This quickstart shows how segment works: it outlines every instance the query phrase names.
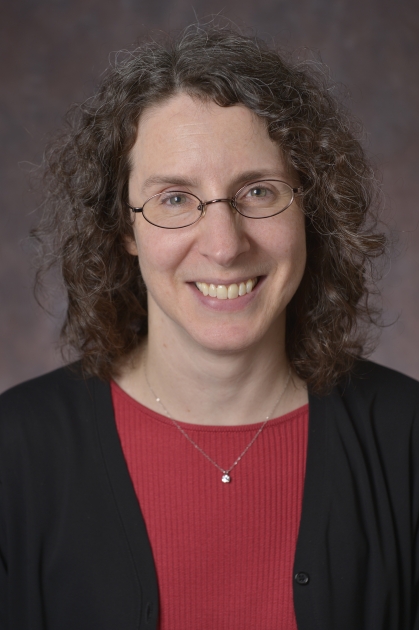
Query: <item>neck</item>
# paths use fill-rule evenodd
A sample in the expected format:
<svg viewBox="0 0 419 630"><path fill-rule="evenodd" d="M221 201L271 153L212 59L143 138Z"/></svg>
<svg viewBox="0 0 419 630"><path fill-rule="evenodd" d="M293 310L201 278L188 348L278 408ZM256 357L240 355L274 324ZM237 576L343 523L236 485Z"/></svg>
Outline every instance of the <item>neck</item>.
<svg viewBox="0 0 419 630"><path fill-rule="evenodd" d="M264 421L268 414L273 418L305 404L307 397L304 386L294 374L288 384L289 366L285 351L285 329L281 322L281 331L276 327L254 346L232 353L213 352L197 344L191 339L169 330L165 332L151 325L147 339L140 349L135 365L118 379L119 384L132 396L147 406L164 415L166 410L174 418L180 421L206 425L226 425L251 424ZM275 404L285 385L286 389L276 409ZM161 403L155 401L160 397Z"/></svg>

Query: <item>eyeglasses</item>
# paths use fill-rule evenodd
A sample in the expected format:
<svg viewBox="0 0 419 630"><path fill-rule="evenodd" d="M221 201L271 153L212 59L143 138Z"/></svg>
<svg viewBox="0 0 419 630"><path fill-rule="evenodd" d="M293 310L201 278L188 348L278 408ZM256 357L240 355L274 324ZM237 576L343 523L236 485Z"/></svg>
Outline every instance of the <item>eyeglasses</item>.
<svg viewBox="0 0 419 630"><path fill-rule="evenodd" d="M280 180L261 180L244 185L233 197L216 199L204 202L195 195L186 191L178 190L159 193L146 200L142 207L134 207L127 205L133 212L142 213L145 220L157 227L168 229L177 229L190 226L198 221L204 216L208 205L221 202L228 202L233 210L245 217L252 219L260 219L272 217L283 212L293 203L296 195L300 195L303 191L302 187L295 188Z"/></svg>

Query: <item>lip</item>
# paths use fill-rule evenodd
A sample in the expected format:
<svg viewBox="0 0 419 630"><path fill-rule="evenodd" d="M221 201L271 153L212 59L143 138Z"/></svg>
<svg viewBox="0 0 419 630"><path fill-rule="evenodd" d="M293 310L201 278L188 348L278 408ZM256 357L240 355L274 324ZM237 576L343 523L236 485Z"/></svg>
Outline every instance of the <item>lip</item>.
<svg viewBox="0 0 419 630"><path fill-rule="evenodd" d="M256 298L264 283L266 276L252 276L258 278L258 281L251 293L232 299L221 300L215 297L204 296L200 290L195 286L195 282L187 283L194 295L203 306L213 311L226 312L236 312L244 309ZM211 281L206 284L227 284L224 282ZM241 282L246 282L246 280L239 280L234 283L238 284ZM230 280L228 284L232 284L235 282ZM201 282L206 282L206 280L197 280Z"/></svg>

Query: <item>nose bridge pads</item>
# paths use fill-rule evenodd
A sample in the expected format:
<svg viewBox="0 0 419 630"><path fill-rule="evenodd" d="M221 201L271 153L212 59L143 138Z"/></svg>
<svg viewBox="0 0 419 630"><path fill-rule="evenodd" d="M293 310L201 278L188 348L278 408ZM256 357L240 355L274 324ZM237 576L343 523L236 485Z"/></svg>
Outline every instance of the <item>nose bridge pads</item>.
<svg viewBox="0 0 419 630"><path fill-rule="evenodd" d="M223 198L221 199L216 199L205 202L200 203L198 207L202 214L201 215L201 219L205 216L207 209L208 206L217 203L226 202L229 206L232 211L235 215L238 211L236 204L236 202L234 198Z"/></svg>
<svg viewBox="0 0 419 630"><path fill-rule="evenodd" d="M205 217L207 208L207 204L203 203L201 203L198 207L201 213L201 215L200 219L203 219L201 218Z"/></svg>

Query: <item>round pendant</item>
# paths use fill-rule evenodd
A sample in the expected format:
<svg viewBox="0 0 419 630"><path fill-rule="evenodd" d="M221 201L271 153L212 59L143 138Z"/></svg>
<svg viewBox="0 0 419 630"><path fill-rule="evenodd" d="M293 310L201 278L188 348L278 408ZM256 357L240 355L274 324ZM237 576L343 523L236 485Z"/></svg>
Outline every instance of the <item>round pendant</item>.
<svg viewBox="0 0 419 630"><path fill-rule="evenodd" d="M229 483L231 482L231 478L229 474L225 473L222 477L221 479L223 483Z"/></svg>

